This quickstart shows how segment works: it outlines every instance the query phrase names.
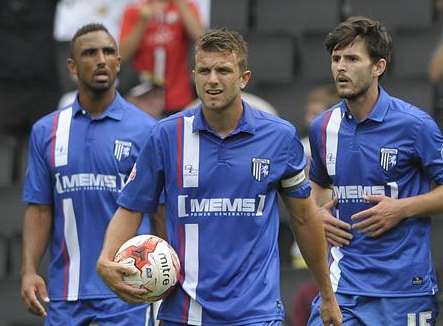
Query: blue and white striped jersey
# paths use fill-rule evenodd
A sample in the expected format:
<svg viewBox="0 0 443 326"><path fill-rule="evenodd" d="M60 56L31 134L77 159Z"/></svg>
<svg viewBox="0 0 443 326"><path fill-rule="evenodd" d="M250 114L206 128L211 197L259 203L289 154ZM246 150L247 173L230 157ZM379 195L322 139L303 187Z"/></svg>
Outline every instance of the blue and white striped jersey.
<svg viewBox="0 0 443 326"><path fill-rule="evenodd" d="M237 128L227 137L223 139L216 135L206 123L201 106L177 114L159 122L153 129L152 134L136 163L136 169L118 200L119 205L135 211L154 212L160 193L164 185L167 222L170 242L179 255L182 269L180 283L172 294L163 302L158 319L194 325L236 325L283 319L284 314L279 291L278 215L277 192L282 190L289 196L304 198L308 197L311 189L303 171L306 161L301 144L294 127L285 121L252 108L243 101L244 112Z"/></svg>
<svg viewBox="0 0 443 326"><path fill-rule="evenodd" d="M103 114L93 120L77 100L70 106L54 112L40 119L33 127L29 147L28 165L23 193L23 201L28 203L52 205L54 210L53 231L50 244L50 259L47 276L50 300L69 300L114 297L116 296L104 283L96 272L96 262L102 247L104 236L107 226L117 207L116 200L146 139L146 133L155 125L155 120L123 99L120 95L116 94L115 99ZM144 220L142 233L149 233L149 223Z"/></svg>
<svg viewBox="0 0 443 326"><path fill-rule="evenodd" d="M432 181L439 185L443 183L443 138L438 127L428 114L410 104L389 95L381 87L379 97L367 119L358 123L342 101L315 119L311 127L310 136L312 159L310 178L321 186L333 188L334 194L338 201L335 214L339 218L348 223L352 224L351 216L374 205L363 200L364 194L383 195L398 199L430 192ZM373 238L355 231L350 245L339 248L334 246L331 250L331 280L337 293L385 297L432 295L437 292L437 283L430 250L430 217L405 219L394 228L378 238Z"/></svg>

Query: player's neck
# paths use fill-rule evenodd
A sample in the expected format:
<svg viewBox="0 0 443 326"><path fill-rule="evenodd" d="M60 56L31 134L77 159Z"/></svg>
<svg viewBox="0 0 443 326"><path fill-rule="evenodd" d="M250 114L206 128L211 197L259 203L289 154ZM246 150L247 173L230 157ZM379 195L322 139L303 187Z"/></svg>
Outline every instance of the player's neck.
<svg viewBox="0 0 443 326"><path fill-rule="evenodd" d="M90 114L93 119L103 113L112 102L115 96L115 90L116 89L112 88L107 91L102 93L95 93L85 90L79 90L79 100L82 107Z"/></svg>
<svg viewBox="0 0 443 326"><path fill-rule="evenodd" d="M242 116L243 112L243 108L240 96L239 100L234 102L228 107L221 110L214 110L203 108L203 113L206 121L210 128L221 138L225 138L231 134L237 127Z"/></svg>
<svg viewBox="0 0 443 326"><path fill-rule="evenodd" d="M370 113L373 109L377 101L379 93L378 87L378 83L373 83L367 91L359 96L355 98L351 99L346 99L346 103L349 109L352 114L358 121L362 121L366 120Z"/></svg>

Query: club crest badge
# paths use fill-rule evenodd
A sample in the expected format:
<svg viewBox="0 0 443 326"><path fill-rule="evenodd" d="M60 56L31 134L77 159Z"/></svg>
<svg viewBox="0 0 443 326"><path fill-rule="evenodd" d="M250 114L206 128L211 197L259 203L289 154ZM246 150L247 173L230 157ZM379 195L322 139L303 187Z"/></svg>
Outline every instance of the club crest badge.
<svg viewBox="0 0 443 326"><path fill-rule="evenodd" d="M132 145L132 143L127 141L115 140L114 145L114 157L119 161L120 161L128 157L129 157Z"/></svg>
<svg viewBox="0 0 443 326"><path fill-rule="evenodd" d="M380 164L385 171L387 172L389 171L396 166L397 162L398 149L386 148L381 148L380 153Z"/></svg>
<svg viewBox="0 0 443 326"><path fill-rule="evenodd" d="M269 175L270 171L270 160L266 159L254 158L252 158L251 165L251 170L252 174L255 179L256 180L260 182Z"/></svg>

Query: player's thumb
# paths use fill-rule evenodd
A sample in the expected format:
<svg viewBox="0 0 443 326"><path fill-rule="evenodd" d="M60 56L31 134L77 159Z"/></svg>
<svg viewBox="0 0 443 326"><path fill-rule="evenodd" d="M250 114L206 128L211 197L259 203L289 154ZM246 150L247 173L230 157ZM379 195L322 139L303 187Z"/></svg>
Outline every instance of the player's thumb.
<svg viewBox="0 0 443 326"><path fill-rule="evenodd" d="M37 285L37 289L39 297L45 302L48 303L50 301L48 295L46 286L44 282L42 282Z"/></svg>
<svg viewBox="0 0 443 326"><path fill-rule="evenodd" d="M323 207L325 209L330 210L334 207L335 207L337 203L337 199L331 199L331 200L324 204Z"/></svg>

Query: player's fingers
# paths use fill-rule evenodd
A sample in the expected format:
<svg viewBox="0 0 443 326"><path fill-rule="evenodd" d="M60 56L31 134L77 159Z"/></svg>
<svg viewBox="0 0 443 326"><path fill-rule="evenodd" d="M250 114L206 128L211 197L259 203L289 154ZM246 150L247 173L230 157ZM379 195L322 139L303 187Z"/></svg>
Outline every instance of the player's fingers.
<svg viewBox="0 0 443 326"><path fill-rule="evenodd" d="M382 227L377 228L379 229L375 229L375 230L368 233L368 236L375 238L381 236L385 231L386 230Z"/></svg>
<svg viewBox="0 0 443 326"><path fill-rule="evenodd" d="M351 233L347 231L337 227L333 225L325 225L324 228L326 233L332 234L338 237L348 240L352 240L353 237Z"/></svg>
<svg viewBox="0 0 443 326"><path fill-rule="evenodd" d="M387 196L379 195L365 195L364 194L363 199L372 203L377 203L383 200Z"/></svg>
<svg viewBox="0 0 443 326"><path fill-rule="evenodd" d="M37 285L37 289L39 297L45 302L48 303L49 301L49 299L46 286L44 283L41 283Z"/></svg>
<svg viewBox="0 0 443 326"><path fill-rule="evenodd" d="M351 218L353 220L358 220L367 218L371 217L374 213L374 212L373 208L369 208L369 209L361 211L357 213L352 215Z"/></svg>
<svg viewBox="0 0 443 326"><path fill-rule="evenodd" d="M373 233L374 232L382 227L382 225L378 223L373 223L361 228L358 231L362 233L369 234Z"/></svg>
<svg viewBox="0 0 443 326"><path fill-rule="evenodd" d="M147 289L141 288L137 288L123 283L123 285L122 283L118 292L123 296L124 296L126 301L132 303L141 303L146 302L146 297L149 293Z"/></svg>
<svg viewBox="0 0 443 326"><path fill-rule="evenodd" d="M360 222L356 223L352 225L352 228L358 230L356 231L362 232L366 229L369 228L374 225L377 225L377 220L374 218L368 218Z"/></svg>
<svg viewBox="0 0 443 326"><path fill-rule="evenodd" d="M324 219L324 223L327 224L331 225L337 228L340 228L345 230L349 230L351 229L351 225L348 223L344 222L341 220L331 215L329 216L325 216Z"/></svg>
<svg viewBox="0 0 443 326"><path fill-rule="evenodd" d="M326 237L326 239L329 245L331 245L333 247L342 247L342 245L331 238L330 237Z"/></svg>
<svg viewBox="0 0 443 326"><path fill-rule="evenodd" d="M138 288L134 286L129 285L123 282L121 282L116 286L116 290L120 293L122 293L130 296L137 297L141 298L149 293L150 292L146 289L142 288Z"/></svg>
<svg viewBox="0 0 443 326"><path fill-rule="evenodd" d="M131 262L131 264L113 263L113 264L115 267L117 272L118 272L122 275L127 276L136 274L140 272Z"/></svg>
<svg viewBox="0 0 443 326"><path fill-rule="evenodd" d="M34 290L27 290L26 292L25 290L24 301L27 306L30 312L39 316L46 316L46 311L45 309L38 299L36 295Z"/></svg>
<svg viewBox="0 0 443 326"><path fill-rule="evenodd" d="M343 238L331 233L327 233L326 236L328 240L328 242L334 245L335 246L337 246L341 247L345 245L349 245L350 243L351 242L347 239Z"/></svg>

